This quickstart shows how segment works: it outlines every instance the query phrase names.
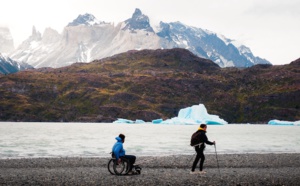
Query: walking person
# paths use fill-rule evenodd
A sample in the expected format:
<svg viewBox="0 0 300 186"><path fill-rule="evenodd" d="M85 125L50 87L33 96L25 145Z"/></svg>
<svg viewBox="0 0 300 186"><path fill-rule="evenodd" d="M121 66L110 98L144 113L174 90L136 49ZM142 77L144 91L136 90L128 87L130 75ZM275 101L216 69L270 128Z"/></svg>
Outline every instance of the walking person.
<svg viewBox="0 0 300 186"><path fill-rule="evenodd" d="M213 145L215 144L215 141L211 142L208 139L206 135L207 127L207 125L205 124L201 124L196 133L195 133L199 141L199 143L195 145L194 144L195 150L197 154L192 166L191 174L199 174L197 173L203 174L207 172L203 171L203 167L205 159L204 150L206 145L204 144ZM195 171L197 164L199 161L200 159L200 171Z"/></svg>
<svg viewBox="0 0 300 186"><path fill-rule="evenodd" d="M120 135L115 138L117 141L112 148L112 150L113 154L118 162L119 164L121 161L121 157L125 158L125 159L129 160L129 165L130 163L129 170L128 174L133 174L132 170L135 162L136 160L136 156L132 155L125 155L125 151L123 147L123 143L125 142L125 135L123 134L118 134Z"/></svg>

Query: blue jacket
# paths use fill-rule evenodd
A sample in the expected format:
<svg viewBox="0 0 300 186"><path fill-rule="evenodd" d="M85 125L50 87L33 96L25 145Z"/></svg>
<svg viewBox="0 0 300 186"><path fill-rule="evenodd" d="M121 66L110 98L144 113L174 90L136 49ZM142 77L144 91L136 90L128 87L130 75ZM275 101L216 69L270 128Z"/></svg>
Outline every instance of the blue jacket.
<svg viewBox="0 0 300 186"><path fill-rule="evenodd" d="M124 151L123 146L122 139L119 137L114 138L117 140L117 141L112 148L112 151L115 156L116 159L118 159L123 156L125 155L125 149Z"/></svg>

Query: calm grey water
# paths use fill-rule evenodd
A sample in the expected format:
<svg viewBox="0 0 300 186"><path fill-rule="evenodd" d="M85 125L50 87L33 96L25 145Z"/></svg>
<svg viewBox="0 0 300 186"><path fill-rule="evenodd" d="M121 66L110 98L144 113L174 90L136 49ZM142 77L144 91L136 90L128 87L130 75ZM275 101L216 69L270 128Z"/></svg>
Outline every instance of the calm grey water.
<svg viewBox="0 0 300 186"><path fill-rule="evenodd" d="M134 154L138 156L151 155L169 155L194 154L193 148L189 146L190 138L191 134L198 129L198 125L166 125L144 124L123 124L101 123L32 123L0 122L0 159L9 158L26 158L49 157L108 157L112 146L115 142L115 138L119 133L123 133L127 136L124 145L127 154ZM231 124L229 125L209 125L207 135L210 141L217 141L216 147L219 154L244 153L300 153L300 126L275 126L269 125ZM215 153L214 146L207 146L206 153Z"/></svg>

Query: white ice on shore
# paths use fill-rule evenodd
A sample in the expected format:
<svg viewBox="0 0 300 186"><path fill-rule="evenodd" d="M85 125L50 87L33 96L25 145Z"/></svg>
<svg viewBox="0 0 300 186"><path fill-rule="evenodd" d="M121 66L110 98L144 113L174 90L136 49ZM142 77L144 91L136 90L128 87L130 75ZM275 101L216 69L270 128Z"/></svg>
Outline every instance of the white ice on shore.
<svg viewBox="0 0 300 186"><path fill-rule="evenodd" d="M296 126L300 126L300 120L298 121L293 121L295 122L291 121L287 121L279 120L273 119L275 120L271 120L267 123L270 125L285 125Z"/></svg>
<svg viewBox="0 0 300 186"><path fill-rule="evenodd" d="M190 107L184 108L179 111L178 116L167 120L159 119L152 120L153 125L154 124L172 124L191 125L207 124L210 125L221 125L228 124L227 122L216 115L212 115L208 114L207 110L203 104L198 104L200 105L194 105ZM125 123L129 124L136 123L146 123L142 120L138 120L134 121L126 119L119 118L119 119L113 122L114 123Z"/></svg>

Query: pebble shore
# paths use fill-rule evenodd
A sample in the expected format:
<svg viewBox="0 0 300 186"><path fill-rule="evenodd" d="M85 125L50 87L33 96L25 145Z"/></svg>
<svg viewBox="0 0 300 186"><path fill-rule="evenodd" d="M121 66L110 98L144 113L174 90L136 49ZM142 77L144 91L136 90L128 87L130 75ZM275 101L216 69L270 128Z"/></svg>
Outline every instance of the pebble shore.
<svg viewBox="0 0 300 186"><path fill-rule="evenodd" d="M204 168L207 174L190 174L191 166L195 155L158 156L144 157L137 157L136 163L142 167L142 171L140 175L131 175L121 176L111 175L107 169L107 165L109 158L82 158L78 157L56 158L9 159L0 159L0 185L98 185L159 185L220 185L224 186L229 185L290 185L300 185L300 154L296 153L292 154L223 154L219 155L213 154L207 154Z"/></svg>

